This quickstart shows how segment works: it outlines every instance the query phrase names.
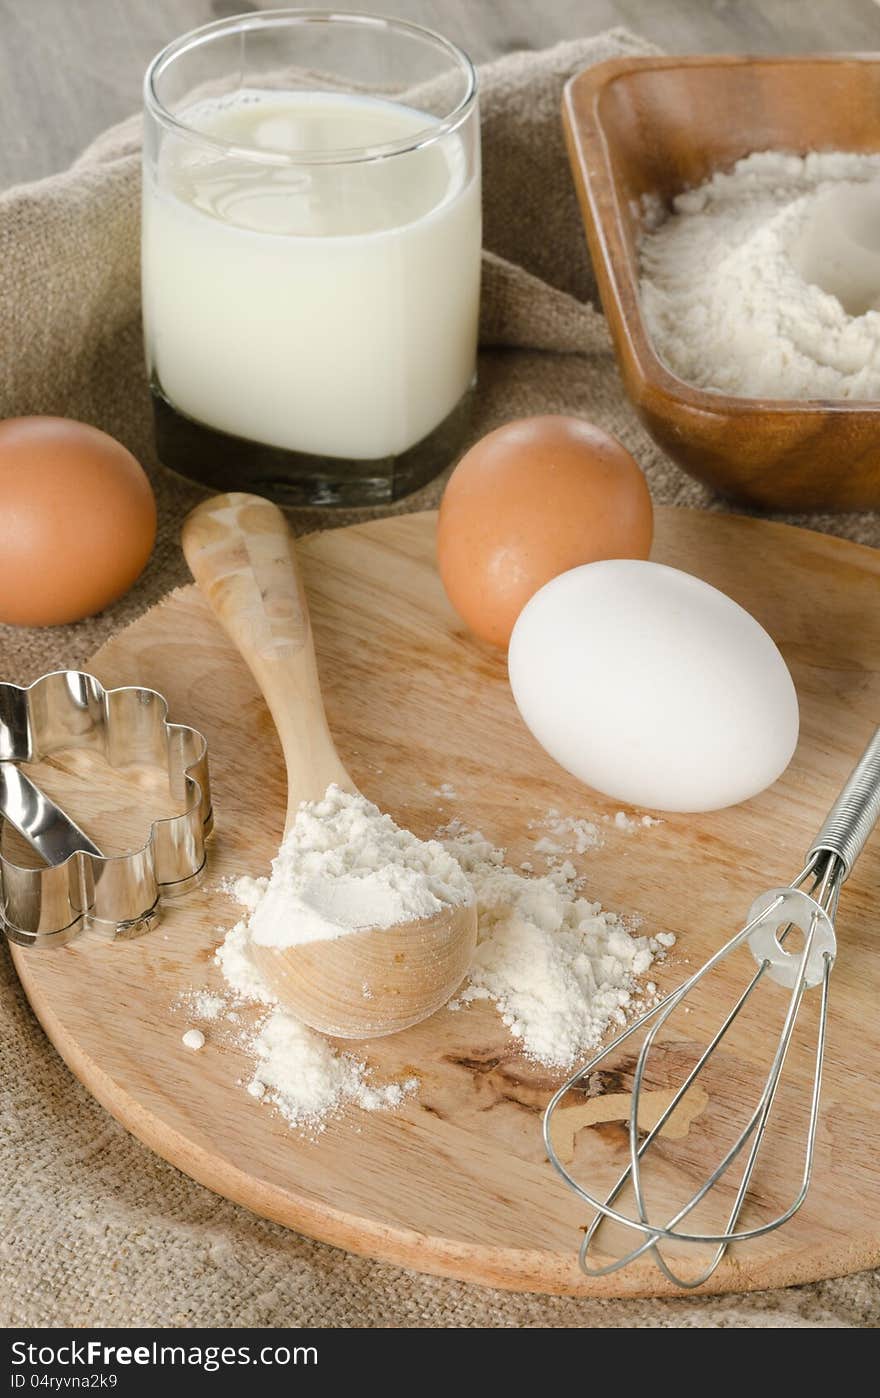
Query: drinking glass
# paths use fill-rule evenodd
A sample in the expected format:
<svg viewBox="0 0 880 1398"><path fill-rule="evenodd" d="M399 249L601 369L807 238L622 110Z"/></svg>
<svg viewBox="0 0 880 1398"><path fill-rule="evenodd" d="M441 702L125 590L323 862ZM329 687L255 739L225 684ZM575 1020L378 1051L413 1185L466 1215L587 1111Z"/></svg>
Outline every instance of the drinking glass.
<svg viewBox="0 0 880 1398"><path fill-rule="evenodd" d="M364 14L283 10L247 14L207 25L175 41L157 56L146 74L143 178L142 278L145 337L160 460L174 470L217 488L254 490L289 505L360 505L392 501L429 480L455 456L475 379L481 240L479 121L476 76L468 56L442 36L405 22Z"/></svg>

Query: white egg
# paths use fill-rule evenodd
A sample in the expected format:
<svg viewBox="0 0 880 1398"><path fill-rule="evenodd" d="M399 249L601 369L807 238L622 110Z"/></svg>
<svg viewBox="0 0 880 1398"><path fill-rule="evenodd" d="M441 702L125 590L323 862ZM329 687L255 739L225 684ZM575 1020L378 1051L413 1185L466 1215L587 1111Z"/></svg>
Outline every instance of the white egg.
<svg viewBox="0 0 880 1398"><path fill-rule="evenodd" d="M529 600L515 624L509 648L509 678L519 711L535 738L561 766L593 788L624 803L669 811L698 812L722 808L749 799L774 782L787 767L798 741L799 707L791 676L773 640L754 618L733 600L701 580L670 567L644 561L616 560L583 565L554 578Z"/></svg>

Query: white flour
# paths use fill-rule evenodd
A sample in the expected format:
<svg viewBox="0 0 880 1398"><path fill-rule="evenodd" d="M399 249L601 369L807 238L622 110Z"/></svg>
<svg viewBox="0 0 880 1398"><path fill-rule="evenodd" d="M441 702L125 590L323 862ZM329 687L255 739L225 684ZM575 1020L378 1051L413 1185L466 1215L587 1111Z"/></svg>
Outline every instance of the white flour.
<svg viewBox="0 0 880 1398"><path fill-rule="evenodd" d="M550 1066L567 1067L599 1043L609 1025L624 1024L638 980L674 940L670 933L653 939L632 935L620 919L583 898L575 865L557 858L543 877L529 877L505 865L503 852L457 821L445 828L443 841L418 841L365 800L331 788L324 801L303 808L273 867L272 879L244 877L224 885L247 912L226 934L216 954L234 1004L244 999L267 1007L255 1030L236 1039L255 1059L254 1075L244 1085L254 1099L271 1102L292 1125L314 1131L347 1103L372 1111L397 1107L417 1082L374 1084L364 1061L338 1049L278 1006L250 960L255 931L278 946L318 935L335 937L358 926L373 925L379 909L396 920L449 903L477 900L479 941L469 981L453 1008L477 999L492 1000L525 1056ZM571 819L552 811L541 823L576 853L592 849L599 839L596 823ZM192 995L187 1002L212 1014L218 997ZM340 878L344 889L338 898L321 885ZM361 994L370 999L374 991L365 982Z"/></svg>
<svg viewBox="0 0 880 1398"><path fill-rule="evenodd" d="M445 907L468 902L472 896L470 886L452 856L436 841L423 841L401 827L362 796L351 794L331 785L322 801L302 804L273 864L271 878L254 910L249 927L249 939L257 945L281 947L334 938L353 931L371 928L389 928L406 921L432 916Z"/></svg>
<svg viewBox="0 0 880 1398"><path fill-rule="evenodd" d="M671 933L653 939L631 935L620 918L581 897L577 872L569 862L540 877L527 877L504 863L504 854L478 833L468 831L457 822L448 827L447 845L472 881L478 903L479 939L468 983L451 1008L479 999L491 999L526 1056L549 1066L569 1067L587 1051L596 1047L611 1024L624 1025L636 982L675 940Z"/></svg>
<svg viewBox="0 0 880 1398"><path fill-rule="evenodd" d="M598 826L594 821L564 816L556 809L550 809L540 821L530 821L527 826L531 830L541 829L547 832L536 841L534 847L536 853L552 856L575 853L582 854L591 849L600 847L603 842Z"/></svg>
<svg viewBox="0 0 880 1398"><path fill-rule="evenodd" d="M803 278L804 240L810 237L819 199L827 203L835 186L847 193L854 184L880 179L880 156L842 153L813 153L803 157L770 151L752 154L696 190L680 195L674 202L674 214L645 236L641 249L641 300L647 326L658 355L679 378L704 388L746 397L880 399L880 311L850 316L836 296ZM834 258L833 226L827 242L829 260Z"/></svg>
<svg viewBox="0 0 880 1398"><path fill-rule="evenodd" d="M612 823L616 829L629 832L642 828L649 828L663 823L661 819L645 814L639 817L633 817L622 811L617 811L613 818L603 815L603 820L607 823Z"/></svg>
<svg viewBox="0 0 880 1398"><path fill-rule="evenodd" d="M252 961L249 950L250 940L247 919L242 919L225 933L224 939L217 949L215 959L228 984L235 994L247 1001L272 1005L275 1000ZM241 878L236 885L236 894L239 886L247 881Z"/></svg>
<svg viewBox="0 0 880 1398"><path fill-rule="evenodd" d="M225 998L221 995L212 993L206 990L194 990L180 995L180 1001L196 1019L209 1021L216 1020L222 1015L226 1007Z"/></svg>
<svg viewBox="0 0 880 1398"><path fill-rule="evenodd" d="M528 830L547 832L538 837L533 846L534 852L543 855L550 866L558 866L561 856L581 855L590 850L601 848L605 842L598 822L628 833L662 824L660 819L648 815L632 816L623 811L616 812L614 816L604 814L593 820L562 815L557 809L551 808L541 819L528 822ZM533 865L529 862L523 862L519 867L530 872Z"/></svg>
<svg viewBox="0 0 880 1398"><path fill-rule="evenodd" d="M415 1079L379 1086L371 1084L365 1063L349 1053L340 1053L325 1039L282 1010L276 1009L264 1020L251 1044L257 1060L255 1072L246 1089L253 1097L272 1102L292 1126L321 1130L329 1115L351 1102L369 1111L398 1107L417 1084Z"/></svg>

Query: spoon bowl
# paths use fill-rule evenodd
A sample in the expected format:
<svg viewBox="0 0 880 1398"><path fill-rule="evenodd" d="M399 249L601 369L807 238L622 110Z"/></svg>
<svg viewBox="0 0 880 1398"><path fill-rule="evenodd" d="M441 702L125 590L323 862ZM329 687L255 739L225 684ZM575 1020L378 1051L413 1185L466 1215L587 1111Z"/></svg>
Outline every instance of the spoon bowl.
<svg viewBox="0 0 880 1398"><path fill-rule="evenodd" d="M281 1002L312 1027L332 1036L356 1039L389 1035L421 1021L443 1006L461 984L468 971L476 939L476 912L472 904L452 906L430 917L385 928L373 928L348 933L334 939L281 949L254 945L250 951L255 966Z"/></svg>

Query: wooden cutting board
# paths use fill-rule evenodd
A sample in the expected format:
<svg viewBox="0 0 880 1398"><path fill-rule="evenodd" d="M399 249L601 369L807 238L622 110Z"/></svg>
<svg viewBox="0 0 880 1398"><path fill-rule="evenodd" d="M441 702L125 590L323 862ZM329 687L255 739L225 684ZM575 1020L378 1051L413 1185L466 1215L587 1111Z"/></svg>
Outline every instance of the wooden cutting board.
<svg viewBox="0 0 880 1398"><path fill-rule="evenodd" d="M140 683L165 692L174 718L202 727L209 740L217 820L208 881L190 901L167 909L159 930L135 942L108 945L88 936L56 951L13 950L18 972L41 1023L66 1062L109 1111L144 1142L200 1182L266 1216L336 1245L425 1271L518 1290L625 1295L661 1293L669 1288L648 1259L601 1281L586 1282L576 1266L576 1247L590 1212L556 1179L541 1149L540 1112L560 1076L525 1063L492 1007L480 1003L363 1047L380 1080L417 1074L420 1089L398 1112L368 1114L352 1108L311 1141L242 1089L252 1070L247 1055L209 1024L205 1049L194 1055L180 1041L192 1019L177 997L188 988L221 985L212 950L237 911L217 885L223 876L266 870L284 821L285 784L273 727L249 676L194 589L182 589L101 648L92 667L105 684ZM880 717L880 554L832 538L746 518L661 508L654 557L698 574L742 602L773 633L793 671L802 704L802 736L792 768L773 790L737 809L628 831L600 820L617 809L569 778L540 751L518 719L506 681L504 659L468 637L445 601L433 564L433 515L399 517L314 536L301 545L330 723L344 761L363 790L423 837L456 815L507 849L510 863L531 859L547 808L599 820L605 843L575 860L604 907L641 916L643 932L672 930L679 942L654 975L661 989L675 984L737 928L757 891L791 877L820 819ZM880 939L877 935L880 835L845 888L840 913L840 952L833 976L823 1117L809 1202L789 1226L731 1255L710 1283L716 1290L770 1287L843 1273L880 1262L880 1175L878 1157ZM37 774L97 838L119 845L143 837L145 818L164 799L143 773L136 784L70 760ZM711 1164L710 1113L729 1114L755 1088L758 1063L775 1033L772 999L739 1047L725 1052L708 1083L707 1105L664 1139L657 1187L666 1198L665 1157L698 1172ZM603 1177L624 1161L631 1058L600 1083L617 1095L566 1104L557 1141L580 1178ZM797 1192L802 1095L810 1060L800 1049L792 1055L792 1094L781 1096L772 1153L758 1175L759 1207L771 1211ZM742 965L719 976L674 1041L682 1059L745 980Z"/></svg>

